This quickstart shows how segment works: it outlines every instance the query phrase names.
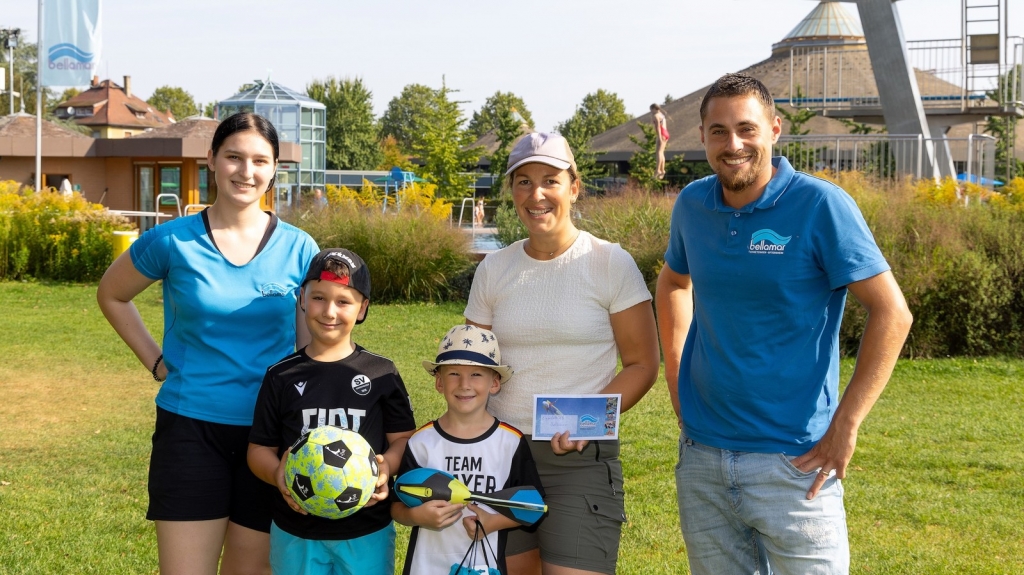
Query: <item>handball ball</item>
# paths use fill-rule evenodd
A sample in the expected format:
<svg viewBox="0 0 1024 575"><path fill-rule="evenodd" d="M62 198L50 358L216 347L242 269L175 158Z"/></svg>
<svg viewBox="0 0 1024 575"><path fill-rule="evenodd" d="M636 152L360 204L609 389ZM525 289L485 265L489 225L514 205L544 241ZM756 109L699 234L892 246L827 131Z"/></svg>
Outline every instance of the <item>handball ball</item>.
<svg viewBox="0 0 1024 575"><path fill-rule="evenodd" d="M300 437L292 447L285 465L285 480L296 503L310 514L329 519L339 519L352 515L365 505L374 491L378 476L378 466L373 450L361 435L350 430L332 426L322 426L311 430Z"/></svg>

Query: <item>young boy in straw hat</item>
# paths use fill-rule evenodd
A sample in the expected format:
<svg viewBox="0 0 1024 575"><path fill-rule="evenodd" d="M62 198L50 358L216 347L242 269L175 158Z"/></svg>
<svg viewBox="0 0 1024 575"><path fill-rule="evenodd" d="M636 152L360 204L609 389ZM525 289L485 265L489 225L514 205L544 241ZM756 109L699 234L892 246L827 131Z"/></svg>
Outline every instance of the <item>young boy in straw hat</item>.
<svg viewBox="0 0 1024 575"><path fill-rule="evenodd" d="M501 365L501 355L493 332L471 325L459 325L450 329L440 343L436 360L423 362L423 366L434 378L435 389L444 395L448 410L436 420L425 424L409 439L398 475L417 468L433 468L447 472L467 485L470 490L487 493L521 485L532 485L540 490L540 482L529 447L519 430L498 420L486 411L487 402L513 374L509 366ZM477 505L451 504L445 501L430 501L412 508L393 500L391 511L395 521L413 527L403 573L408 575L446 573L455 564L459 564L474 538L485 536L497 556L499 572L506 574L504 557L505 529L520 526L510 519ZM480 522L484 534L477 534L476 520Z"/></svg>

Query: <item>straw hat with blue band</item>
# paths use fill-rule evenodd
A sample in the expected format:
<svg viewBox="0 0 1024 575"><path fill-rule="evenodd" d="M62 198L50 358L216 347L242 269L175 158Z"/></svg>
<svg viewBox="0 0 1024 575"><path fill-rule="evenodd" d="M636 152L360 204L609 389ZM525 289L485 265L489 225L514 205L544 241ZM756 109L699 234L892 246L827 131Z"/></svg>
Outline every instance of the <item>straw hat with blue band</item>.
<svg viewBox="0 0 1024 575"><path fill-rule="evenodd" d="M440 342L438 352L435 361L423 361L422 365L429 374L435 375L438 368L443 365L475 365L489 368L495 371L499 376L501 383L505 383L513 375L513 371L509 366L501 364L500 352L495 336L491 331L471 325L459 325L450 329Z"/></svg>

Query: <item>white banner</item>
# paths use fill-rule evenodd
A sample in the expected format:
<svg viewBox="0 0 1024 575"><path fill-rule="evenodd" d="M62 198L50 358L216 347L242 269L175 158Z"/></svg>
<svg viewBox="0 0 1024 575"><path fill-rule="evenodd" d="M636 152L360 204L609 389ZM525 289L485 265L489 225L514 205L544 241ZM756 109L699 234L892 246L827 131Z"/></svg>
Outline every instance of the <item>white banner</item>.
<svg viewBox="0 0 1024 575"><path fill-rule="evenodd" d="M42 71L42 86L85 86L90 84L92 76L98 72L101 48L101 0L46 0L44 4L43 25L40 41L40 56L43 60Z"/></svg>

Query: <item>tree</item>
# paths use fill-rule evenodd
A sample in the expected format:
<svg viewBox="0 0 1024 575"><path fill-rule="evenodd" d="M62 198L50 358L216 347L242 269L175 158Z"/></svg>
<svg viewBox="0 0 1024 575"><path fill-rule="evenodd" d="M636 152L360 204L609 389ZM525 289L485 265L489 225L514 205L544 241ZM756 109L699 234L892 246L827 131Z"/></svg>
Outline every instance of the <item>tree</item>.
<svg viewBox="0 0 1024 575"><path fill-rule="evenodd" d="M415 148L415 143L421 132L421 123L428 113L436 94L432 88L421 84L411 84L404 87L400 95L395 97L390 101L386 110L380 120L380 137L393 136L396 140L401 150L410 154Z"/></svg>
<svg viewBox="0 0 1024 575"><path fill-rule="evenodd" d="M35 114L36 104L37 70L36 61L37 49L35 43L24 42L23 37L18 46L14 50L14 78L13 85L7 88L22 93L21 97L15 97L14 109L16 113L23 108L29 114ZM53 110L49 109L56 103L53 91L44 86L42 90L43 98L43 114L48 119L52 119ZM9 111L10 93L5 90L0 95L0 115L6 115ZM8 50L0 48L0 61L4 62L4 71L7 82L11 82L9 67L12 63L8 62Z"/></svg>
<svg viewBox="0 0 1024 575"><path fill-rule="evenodd" d="M498 141L498 148L491 154L490 167L493 177L492 190L502 190L505 168L513 144L518 137L533 130L532 118L521 99L513 94L498 92L487 99L483 107L473 115L468 130L476 138L493 131Z"/></svg>
<svg viewBox="0 0 1024 575"><path fill-rule="evenodd" d="M995 148L995 174L1001 177L1005 177L1007 182L1024 173L1024 164L1013 156L1018 118L1015 116L990 116L986 119L985 131L996 139ZM1010 103L1008 87L1019 81L1022 69L1019 64L999 78L999 86L997 90L986 93L988 97L998 102L1004 107Z"/></svg>
<svg viewBox="0 0 1024 575"><path fill-rule="evenodd" d="M836 118L848 128L850 134L859 134L866 135L874 133L881 133L885 131L885 128L877 129L865 123L857 122L853 120L845 118Z"/></svg>
<svg viewBox="0 0 1024 575"><path fill-rule="evenodd" d="M599 88L597 91L586 95L572 117L559 125L558 132L562 133L562 128L566 128L577 136L585 135L589 139L614 127L629 121L630 117L626 114L624 102L617 94Z"/></svg>
<svg viewBox="0 0 1024 575"><path fill-rule="evenodd" d="M510 92L496 91L493 95L487 98L480 110L474 112L469 122L468 130L478 138L498 127L499 115L510 112L519 114L518 124L525 124L530 131L534 130L534 124L532 116L522 99L518 96Z"/></svg>
<svg viewBox="0 0 1024 575"><path fill-rule="evenodd" d="M659 184L660 180L656 176L657 161L656 152L658 137L653 126L645 122L636 122L644 137L643 143L634 134L627 137L640 149L634 153L630 160L630 175L634 177L643 188L652 189Z"/></svg>
<svg viewBox="0 0 1024 575"><path fill-rule="evenodd" d="M165 85L157 88L146 102L154 108L162 112L170 112L176 120L180 120L192 116L199 114L200 110L191 94L182 88Z"/></svg>
<svg viewBox="0 0 1024 575"><path fill-rule="evenodd" d="M499 108L495 110L493 118L495 134L498 140L498 147L492 154L490 160L490 170L493 177L492 190L502 190L505 176L504 174L512 147L517 138L531 129L523 120L522 116L515 114L513 109L503 109Z"/></svg>
<svg viewBox="0 0 1024 575"><path fill-rule="evenodd" d="M818 151L799 141L792 141L787 143L779 145L779 153L787 158L796 170L813 171L816 167L817 155ZM805 124L815 117L816 113L812 110L807 108L797 110L792 112L776 104L776 110L789 124L788 134L795 136L807 135L811 130L804 128ZM801 99L805 97L799 85L795 91L795 99Z"/></svg>
<svg viewBox="0 0 1024 575"><path fill-rule="evenodd" d="M81 93L81 91L74 87L71 87L64 90L62 94L58 97L57 102L58 105L67 101Z"/></svg>
<svg viewBox="0 0 1024 575"><path fill-rule="evenodd" d="M381 162L376 168L380 170L390 170L395 167L408 171L413 170L413 165L408 157L399 147L397 141L394 136L384 136L380 143L382 158Z"/></svg>
<svg viewBox="0 0 1024 575"><path fill-rule="evenodd" d="M200 106L203 111L202 114L204 117L216 119L216 112L217 102L210 102Z"/></svg>
<svg viewBox="0 0 1024 575"><path fill-rule="evenodd" d="M572 117L556 126L556 131L567 139L574 153L581 175L585 173L591 175L598 172L594 159L594 155L589 146L589 140L595 136L614 127L629 121L630 117L626 114L624 102L614 93L599 89L597 91L586 95Z"/></svg>
<svg viewBox="0 0 1024 575"><path fill-rule="evenodd" d="M422 116L415 122L420 135L414 139L414 151L424 163L423 168L424 178L438 186L438 196L447 199L454 199L466 196L475 176L462 173L475 165L480 156L480 148L469 148L476 138L464 128L466 120L459 106L463 102L453 101L448 96L456 91L448 89L443 79L442 86L439 90L432 90L432 96Z"/></svg>
<svg viewBox="0 0 1024 575"><path fill-rule="evenodd" d="M376 168L384 158L377 137L377 128L372 109L372 92L365 87L361 78L345 78L340 80L331 76L324 80L315 80L305 88L308 96L326 105L326 163L328 169L361 170L368 170Z"/></svg>

